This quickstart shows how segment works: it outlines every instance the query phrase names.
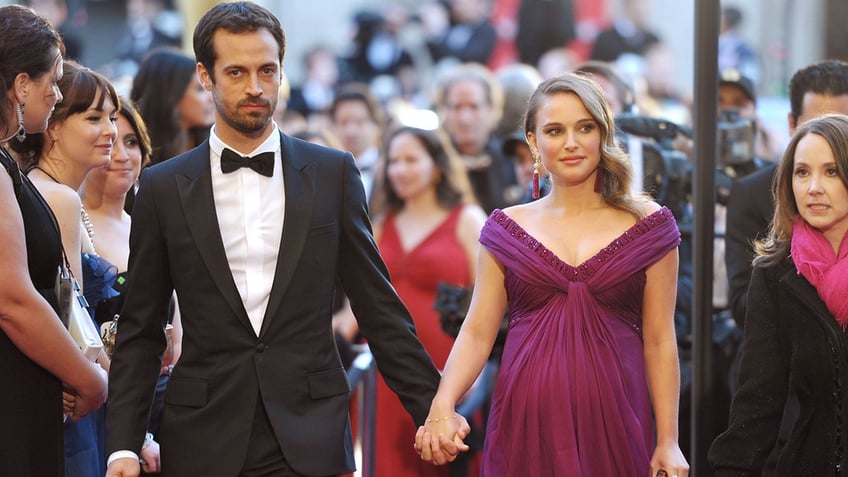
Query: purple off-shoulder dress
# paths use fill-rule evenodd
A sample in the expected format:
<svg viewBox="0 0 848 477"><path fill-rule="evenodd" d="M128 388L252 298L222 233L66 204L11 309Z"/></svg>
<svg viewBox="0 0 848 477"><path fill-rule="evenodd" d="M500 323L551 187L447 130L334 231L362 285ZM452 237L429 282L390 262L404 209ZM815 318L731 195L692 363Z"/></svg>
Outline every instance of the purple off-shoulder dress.
<svg viewBox="0 0 848 477"><path fill-rule="evenodd" d="M485 444L482 476L629 476L648 475L655 439L651 405L646 379L641 330L645 269L679 245L680 234L672 213L664 207L636 223L597 254L576 267L562 261L500 210L494 210L482 230L480 241L503 265L510 309L509 330L491 408Z"/></svg>

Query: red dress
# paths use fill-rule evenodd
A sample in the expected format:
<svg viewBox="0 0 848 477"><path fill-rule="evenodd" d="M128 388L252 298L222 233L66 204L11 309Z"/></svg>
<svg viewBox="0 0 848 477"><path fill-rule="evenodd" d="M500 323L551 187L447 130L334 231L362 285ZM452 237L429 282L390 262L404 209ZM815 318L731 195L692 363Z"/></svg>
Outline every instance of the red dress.
<svg viewBox="0 0 848 477"><path fill-rule="evenodd" d="M388 267L393 285L412 315L419 338L439 369L444 367L454 341L452 337L442 331L438 315L433 309L438 281L443 281L454 285L467 286L471 284L469 259L457 237L457 222L463 207L460 205L451 210L449 216L412 250L403 250L393 214L387 217L379 243L380 253ZM413 448L416 426L395 395L380 377L377 384L376 473L377 477L434 476L449 476L448 466L437 467L429 463L422 462Z"/></svg>

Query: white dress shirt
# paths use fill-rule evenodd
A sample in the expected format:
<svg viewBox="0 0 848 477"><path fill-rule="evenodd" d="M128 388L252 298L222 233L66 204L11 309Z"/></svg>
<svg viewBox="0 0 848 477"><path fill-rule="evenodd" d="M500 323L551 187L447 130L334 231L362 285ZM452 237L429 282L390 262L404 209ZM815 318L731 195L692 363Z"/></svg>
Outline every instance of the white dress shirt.
<svg viewBox="0 0 848 477"><path fill-rule="evenodd" d="M210 137L210 160L213 197L222 240L234 282L238 289L255 334L259 335L273 283L282 233L285 201L279 130L275 126L269 137L253 151L240 151L228 146L218 138L213 127ZM221 152L227 147L242 155L251 156L265 152L274 152L274 171L272 177L266 177L248 168L242 168L226 174L221 171Z"/></svg>
<svg viewBox="0 0 848 477"><path fill-rule="evenodd" d="M217 218L225 251L233 278L254 331L258 337L267 306L274 277L281 240L285 201L280 138L280 134L276 124L271 134L260 146L246 154L226 145L217 136L213 127L209 138L212 187ZM274 151L274 171L272 177L265 177L247 167L225 174L221 171L221 153L226 146L242 155L252 156L264 152ZM121 457L139 458L135 452L128 450L120 450L112 453L107 460L107 465Z"/></svg>

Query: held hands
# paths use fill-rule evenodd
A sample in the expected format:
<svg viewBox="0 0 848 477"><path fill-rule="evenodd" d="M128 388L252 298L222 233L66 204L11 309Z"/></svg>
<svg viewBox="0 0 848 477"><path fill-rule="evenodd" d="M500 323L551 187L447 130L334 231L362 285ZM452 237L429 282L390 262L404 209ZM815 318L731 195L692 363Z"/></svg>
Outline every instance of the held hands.
<svg viewBox="0 0 848 477"><path fill-rule="evenodd" d="M96 386L89 390L75 391L66 388L63 392L63 409L66 417L69 417L73 422L77 422L82 418L91 412L97 409L106 401L108 390L108 380L106 371L96 362L89 363L94 369L99 378Z"/></svg>
<svg viewBox="0 0 848 477"><path fill-rule="evenodd" d="M688 477L689 473L689 466L682 452L676 442L667 444L659 444L656 449L651 460L651 472L650 477Z"/></svg>
<svg viewBox="0 0 848 477"><path fill-rule="evenodd" d="M462 440L470 433L470 427L466 419L458 413L453 412L441 418L429 418L425 421L425 425L419 427L416 436L414 447L422 460L438 465L442 465L454 461L460 451L464 452L470 449Z"/></svg>

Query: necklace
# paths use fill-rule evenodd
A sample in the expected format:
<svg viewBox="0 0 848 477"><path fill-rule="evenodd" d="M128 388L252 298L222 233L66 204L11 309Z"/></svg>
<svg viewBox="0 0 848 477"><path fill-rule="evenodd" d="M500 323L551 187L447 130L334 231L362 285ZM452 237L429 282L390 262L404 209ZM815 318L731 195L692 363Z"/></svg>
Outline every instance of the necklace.
<svg viewBox="0 0 848 477"><path fill-rule="evenodd" d="M81 206L80 212L81 216L81 220L84 227L91 242L93 251L96 255L96 250L94 247L94 236L95 236L93 224L86 210Z"/></svg>
<svg viewBox="0 0 848 477"><path fill-rule="evenodd" d="M91 242L93 251L96 255L96 250L94 247L94 227L91 221L90 217L85 209L81 205L80 214L82 223ZM57 183L61 184L61 182L53 175L38 165L34 166L34 168L39 170L46 175L52 180Z"/></svg>
<svg viewBox="0 0 848 477"><path fill-rule="evenodd" d="M35 165L34 168L39 170L46 175L52 180L57 183L61 184L61 182L53 175L38 165Z"/></svg>

